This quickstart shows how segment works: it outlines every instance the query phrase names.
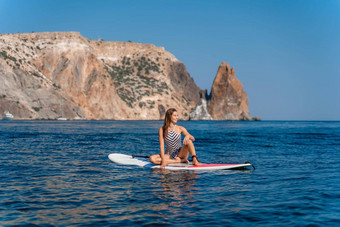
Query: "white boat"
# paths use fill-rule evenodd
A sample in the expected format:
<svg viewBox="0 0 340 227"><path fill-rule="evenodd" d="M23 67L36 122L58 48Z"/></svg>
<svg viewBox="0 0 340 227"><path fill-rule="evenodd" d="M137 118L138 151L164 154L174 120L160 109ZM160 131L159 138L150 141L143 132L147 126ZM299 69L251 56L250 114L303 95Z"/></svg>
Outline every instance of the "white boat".
<svg viewBox="0 0 340 227"><path fill-rule="evenodd" d="M68 119L64 117L58 117L57 120L62 121L66 121Z"/></svg>
<svg viewBox="0 0 340 227"><path fill-rule="evenodd" d="M14 116L10 113L8 112L10 111L5 111L3 116L2 120L13 120L14 118Z"/></svg>

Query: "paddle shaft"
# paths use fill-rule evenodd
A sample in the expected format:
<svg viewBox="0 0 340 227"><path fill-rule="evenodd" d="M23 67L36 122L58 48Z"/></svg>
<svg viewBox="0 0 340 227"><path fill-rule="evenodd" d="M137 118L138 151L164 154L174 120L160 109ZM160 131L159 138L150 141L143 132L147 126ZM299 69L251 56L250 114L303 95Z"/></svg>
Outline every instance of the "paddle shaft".
<svg viewBox="0 0 340 227"><path fill-rule="evenodd" d="M139 157L142 158L147 158L147 159L151 157L149 156L136 155L132 155L133 158Z"/></svg>

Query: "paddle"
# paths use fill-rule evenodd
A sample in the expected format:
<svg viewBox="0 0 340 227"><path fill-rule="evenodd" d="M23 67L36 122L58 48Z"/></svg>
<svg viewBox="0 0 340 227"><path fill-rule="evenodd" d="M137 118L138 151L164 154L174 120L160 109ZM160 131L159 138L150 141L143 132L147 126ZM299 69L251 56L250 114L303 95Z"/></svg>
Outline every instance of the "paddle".
<svg viewBox="0 0 340 227"><path fill-rule="evenodd" d="M136 155L132 155L133 158L139 157L142 158L147 158L147 159L151 157L149 156Z"/></svg>

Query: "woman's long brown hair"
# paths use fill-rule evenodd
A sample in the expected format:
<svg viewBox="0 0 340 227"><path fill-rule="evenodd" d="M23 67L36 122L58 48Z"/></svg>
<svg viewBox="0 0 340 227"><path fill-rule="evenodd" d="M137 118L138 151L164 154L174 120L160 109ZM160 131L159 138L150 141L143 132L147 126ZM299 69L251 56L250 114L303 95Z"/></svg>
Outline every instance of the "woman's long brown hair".
<svg viewBox="0 0 340 227"><path fill-rule="evenodd" d="M165 115L163 127L163 138L167 137L168 131L168 129L170 125L171 121L171 117L174 112L178 112L177 111L175 108L171 108L167 110Z"/></svg>

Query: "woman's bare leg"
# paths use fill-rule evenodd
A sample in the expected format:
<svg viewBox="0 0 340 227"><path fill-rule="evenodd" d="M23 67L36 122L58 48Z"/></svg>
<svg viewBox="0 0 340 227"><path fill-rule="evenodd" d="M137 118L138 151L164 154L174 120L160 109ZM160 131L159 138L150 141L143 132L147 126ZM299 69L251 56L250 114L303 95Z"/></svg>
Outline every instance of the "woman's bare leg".
<svg viewBox="0 0 340 227"><path fill-rule="evenodd" d="M164 155L166 163L166 164L179 163L181 162L181 160L178 156L176 159L171 159L169 155L167 154ZM149 160L153 163L159 165L161 164L161 158L159 154L154 155L150 156Z"/></svg>
<svg viewBox="0 0 340 227"><path fill-rule="evenodd" d="M189 144L183 145L183 146L178 155L181 159L181 162L187 162L187 160L190 152L191 157L192 156L196 155L195 148L193 142L191 140L187 143ZM196 157L193 158L193 163L194 165L198 165L199 163Z"/></svg>
<svg viewBox="0 0 340 227"><path fill-rule="evenodd" d="M181 160L182 163L185 163L189 164L188 158L189 154L188 146L184 145L181 149L178 155L178 156Z"/></svg>

